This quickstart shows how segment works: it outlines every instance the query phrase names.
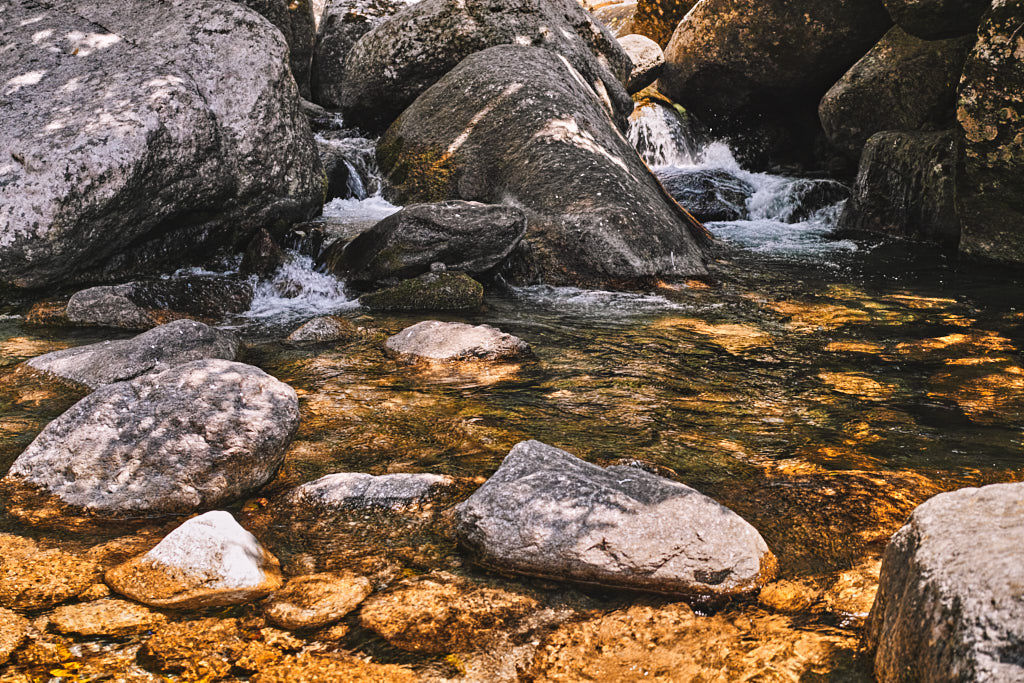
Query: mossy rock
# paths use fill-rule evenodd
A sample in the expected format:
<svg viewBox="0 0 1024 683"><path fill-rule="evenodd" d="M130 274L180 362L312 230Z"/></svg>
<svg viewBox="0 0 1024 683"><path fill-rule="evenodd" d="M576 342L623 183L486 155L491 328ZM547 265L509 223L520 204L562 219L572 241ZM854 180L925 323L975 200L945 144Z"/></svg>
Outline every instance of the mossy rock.
<svg viewBox="0 0 1024 683"><path fill-rule="evenodd" d="M405 280L395 286L364 295L359 298L359 304L372 311L458 311L477 310L483 303L483 285L463 273L430 273L414 279Z"/></svg>

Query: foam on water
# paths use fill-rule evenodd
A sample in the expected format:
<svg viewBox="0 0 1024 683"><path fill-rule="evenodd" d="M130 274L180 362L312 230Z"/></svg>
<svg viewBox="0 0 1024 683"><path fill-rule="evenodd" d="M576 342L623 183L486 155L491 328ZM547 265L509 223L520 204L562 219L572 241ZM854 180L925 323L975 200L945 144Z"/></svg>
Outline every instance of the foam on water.
<svg viewBox="0 0 1024 683"><path fill-rule="evenodd" d="M577 314L606 316L614 313L617 317L625 314L642 315L663 310L681 309L685 307L659 295L584 289L573 287L542 285L511 287L514 297L522 303L527 303L534 307L548 308Z"/></svg>
<svg viewBox="0 0 1024 683"><path fill-rule="evenodd" d="M392 204L381 196L377 195L364 199L333 199L323 207L323 216L328 218L357 221L372 221L381 220L400 210L401 207Z"/></svg>
<svg viewBox="0 0 1024 683"><path fill-rule="evenodd" d="M251 308L242 316L253 320L281 322L340 312L358 307L358 301L349 297L342 282L330 274L319 272L310 257L293 253L286 264L279 269L270 280L256 281L254 298Z"/></svg>

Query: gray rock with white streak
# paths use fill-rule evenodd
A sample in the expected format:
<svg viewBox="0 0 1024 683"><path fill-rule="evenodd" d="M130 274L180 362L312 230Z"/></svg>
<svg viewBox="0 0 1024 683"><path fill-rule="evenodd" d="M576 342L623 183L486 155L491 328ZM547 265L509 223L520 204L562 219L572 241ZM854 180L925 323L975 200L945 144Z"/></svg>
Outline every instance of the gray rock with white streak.
<svg viewBox="0 0 1024 683"><path fill-rule="evenodd" d="M126 340L114 340L52 352L26 361L28 366L87 386L94 389L110 383L127 380L152 372L158 372L186 363L206 358L235 359L240 343L234 335L192 320L179 320L153 329Z"/></svg>
<svg viewBox="0 0 1024 683"><path fill-rule="evenodd" d="M617 39L633 63L633 67L626 83L627 91L631 94L637 93L657 80L665 64L665 57L662 49L656 42L645 36L636 34L630 34Z"/></svg>
<svg viewBox="0 0 1024 683"><path fill-rule="evenodd" d="M678 595L696 600L712 600L753 593L774 577L777 562L757 530L731 510L691 488L631 466L598 467L536 440L517 443L492 477L457 509L457 531L460 540L483 566L534 576Z"/></svg>
<svg viewBox="0 0 1024 683"><path fill-rule="evenodd" d="M289 495L289 502L300 505L313 505L326 508L383 508L398 509L429 501L434 495L453 486L453 480L445 476L426 473L404 473L376 476L363 473L345 472L325 476L297 487Z"/></svg>
<svg viewBox="0 0 1024 683"><path fill-rule="evenodd" d="M299 424L298 399L292 388L252 366L224 360L201 360L97 389L48 425L15 461L4 481L7 486L30 486L52 495L67 505L110 516L182 513L212 507L250 493L270 480L282 463L285 450Z"/></svg>

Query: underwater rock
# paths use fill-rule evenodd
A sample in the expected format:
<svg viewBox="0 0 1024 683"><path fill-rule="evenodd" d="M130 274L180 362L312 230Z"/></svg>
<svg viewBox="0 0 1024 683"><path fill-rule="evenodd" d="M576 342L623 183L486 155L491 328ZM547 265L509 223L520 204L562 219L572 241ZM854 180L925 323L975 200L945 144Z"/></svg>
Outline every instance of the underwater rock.
<svg viewBox="0 0 1024 683"><path fill-rule="evenodd" d="M25 639L29 630L30 622L19 614L0 607L0 664L4 664Z"/></svg>
<svg viewBox="0 0 1024 683"><path fill-rule="evenodd" d="M411 278L428 272L435 263L442 263L449 269L476 275L492 270L504 260L519 243L526 231L526 219L522 210L511 206L492 205L463 201L446 201L432 204L417 204L406 207L382 220L350 242L339 241L329 246L318 260L332 273L357 285L368 285L395 278Z"/></svg>
<svg viewBox="0 0 1024 683"><path fill-rule="evenodd" d="M264 606L264 614L274 624L290 630L325 627L341 619L357 607L372 591L371 582L365 577L348 574L323 573L290 578L284 586L268 598Z"/></svg>
<svg viewBox="0 0 1024 683"><path fill-rule="evenodd" d="M619 42L633 63L633 68L626 82L626 89L631 94L637 93L653 83L659 76L665 63L664 54L660 46L654 41L642 35L631 34L618 38Z"/></svg>
<svg viewBox="0 0 1024 683"><path fill-rule="evenodd" d="M533 440L517 443L492 477L456 510L458 538L482 566L546 578L665 593L707 602L755 592L775 576L777 562L757 530L729 509L689 487L633 467L613 466L601 469L561 450Z"/></svg>
<svg viewBox="0 0 1024 683"><path fill-rule="evenodd" d="M553 58L567 60L622 128L634 105L624 86L632 68L629 57L608 30L597 22L574 0L471 0L455 3L444 0L422 0L383 21L359 40L348 55L340 91L342 109L347 122L373 132L383 131L426 90L458 65L464 58L497 45L535 45L550 52Z"/></svg>
<svg viewBox="0 0 1024 683"><path fill-rule="evenodd" d="M732 221L745 219L747 215L746 201L754 194L755 189L752 184L723 169L673 169L659 174L659 178L667 191L684 207L700 221Z"/></svg>
<svg viewBox="0 0 1024 683"><path fill-rule="evenodd" d="M482 307L484 290L482 285L464 273L441 273L428 273L416 278L404 281L393 287L366 294L359 298L359 304L371 311L473 311Z"/></svg>
<svg viewBox="0 0 1024 683"><path fill-rule="evenodd" d="M239 4L207 0L178 0L134 6L114 0L58 0L45 4L15 3L0 30L0 43L16 47L0 65L0 82L6 84L0 108L0 147L8 151L0 167L0 282L20 287L67 286L79 282L131 277L204 262L218 249L243 245L258 228L306 220L320 211L323 191L322 169L288 64L288 48L279 31L255 12Z"/></svg>
<svg viewBox="0 0 1024 683"><path fill-rule="evenodd" d="M127 380L153 372L158 372L193 361L210 358L235 360L240 343L233 334L210 327L200 322L189 320L179 320L153 329L127 340L114 340L52 352L26 361L28 366L87 386L94 389L107 384Z"/></svg>
<svg viewBox="0 0 1024 683"><path fill-rule="evenodd" d="M29 486L55 496L68 505L103 515L146 515L189 512L233 500L265 484L276 472L299 421L298 401L294 390L253 366L222 360L199 360L132 380L102 386L49 424L17 459L3 481L7 486Z"/></svg>
<svg viewBox="0 0 1024 683"><path fill-rule="evenodd" d="M335 656L327 657L307 652L300 655L284 657L281 661L260 670L252 679L253 683L335 683L342 680L348 683L413 683L420 680L413 671L403 666L391 664L381 664L351 656L340 657Z"/></svg>
<svg viewBox="0 0 1024 683"><path fill-rule="evenodd" d="M539 47L497 46L471 55L416 100L389 129L378 146L378 158L399 203L456 199L516 205L527 214L527 234L502 274L513 281L631 288L661 277L668 278L704 273L709 233L670 198L622 135L613 127L594 93L561 56Z"/></svg>
<svg viewBox="0 0 1024 683"><path fill-rule="evenodd" d="M1018 680L1024 677L1024 600L1020 599L1021 549L1024 545L1024 484L1015 483L963 489L934 496L915 510L906 525L893 536L884 554L878 593L869 618L866 641L874 656L874 671L879 680Z"/></svg>
<svg viewBox="0 0 1024 683"><path fill-rule="evenodd" d="M452 487L454 483L450 477L426 473L403 473L375 476L363 473L343 472L325 476L297 487L288 496L288 502L297 505L311 505L328 508L385 508L396 510L429 501L441 492Z"/></svg>
<svg viewBox="0 0 1024 683"><path fill-rule="evenodd" d="M240 526L228 512L212 511L189 520L171 532L150 551L108 571L105 579L114 591L150 606L175 609L191 609L247 603L262 599L280 587L282 582L278 561L259 542L254 536Z"/></svg>
<svg viewBox="0 0 1024 683"><path fill-rule="evenodd" d="M103 599L94 601L59 607L50 616L50 622L54 629L61 633L86 636L108 636L115 637L143 633L166 621L166 616L136 603L118 599Z"/></svg>
<svg viewBox="0 0 1024 683"><path fill-rule="evenodd" d="M337 341L350 341L360 338L363 334L360 328L349 320L335 316L319 316L308 321L289 334L285 341L296 343L323 343Z"/></svg>
<svg viewBox="0 0 1024 683"><path fill-rule="evenodd" d="M99 567L92 560L76 556L58 549L40 549L33 540L6 534L0 534L0 606L21 610L32 610L50 607L83 594L99 577Z"/></svg>
<svg viewBox="0 0 1024 683"><path fill-rule="evenodd" d="M984 12L991 4L991 0L881 0L894 21L906 32L924 39L933 40L974 33Z"/></svg>
<svg viewBox="0 0 1024 683"><path fill-rule="evenodd" d="M386 350L404 360L450 361L480 360L499 361L518 358L531 352L529 345L519 338L487 325L474 326L462 323L431 321L423 321L407 328L389 338L385 344Z"/></svg>

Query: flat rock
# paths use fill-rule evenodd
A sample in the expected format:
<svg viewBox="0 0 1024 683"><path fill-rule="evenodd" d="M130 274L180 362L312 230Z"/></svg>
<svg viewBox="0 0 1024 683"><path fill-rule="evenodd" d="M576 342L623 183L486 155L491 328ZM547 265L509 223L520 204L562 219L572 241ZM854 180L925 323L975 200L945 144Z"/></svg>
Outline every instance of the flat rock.
<svg viewBox="0 0 1024 683"><path fill-rule="evenodd" d="M387 350L400 358L410 360L445 361L483 360L492 361L508 360L524 356L529 352L529 345L519 338L487 325L474 326L466 324L435 321L423 321L405 329L388 339L385 345Z"/></svg>
<svg viewBox="0 0 1024 683"><path fill-rule="evenodd" d="M457 531L460 540L483 566L535 576L671 594L698 600L712 600L753 593L774 577L777 562L757 530L731 510L689 487L627 465L601 468L538 441L524 441L514 447L493 476L457 509Z"/></svg>
<svg viewBox="0 0 1024 683"><path fill-rule="evenodd" d="M118 599L102 599L96 601L58 607L50 616L50 623L59 633L87 636L122 636L143 633L166 621L164 615L136 603Z"/></svg>
<svg viewBox="0 0 1024 683"><path fill-rule="evenodd" d="M58 549L41 549L32 540L6 534L0 534L0 606L21 610L31 610L51 607L82 594L99 578L99 567L92 560L73 555Z"/></svg>
<svg viewBox="0 0 1024 683"><path fill-rule="evenodd" d="M0 607L0 664L5 663L11 655L23 642L30 628L30 622L19 614Z"/></svg>
<svg viewBox="0 0 1024 683"><path fill-rule="evenodd" d="M319 316L308 321L289 334L286 341L297 343L321 343L337 341L350 341L361 337L360 329L351 321L335 316Z"/></svg>
<svg viewBox="0 0 1024 683"><path fill-rule="evenodd" d="M294 577L288 580L284 587L273 594L264 605L264 613L269 620L280 627L292 630L325 627L341 619L357 607L372 591L372 583L365 577L348 574L323 573Z"/></svg>
<svg viewBox="0 0 1024 683"><path fill-rule="evenodd" d="M210 327L200 322L189 320L179 320L153 329L128 340L107 341L49 353L26 361L28 366L87 386L94 389L110 383L127 380L152 372L158 372L189 362L207 358L235 360L240 343L233 334Z"/></svg>
<svg viewBox="0 0 1024 683"><path fill-rule="evenodd" d="M375 476L363 473L343 472L325 476L297 487L288 496L289 502L298 505L311 505L328 508L380 508L399 509L427 502L441 492L452 487L454 483L450 477L426 473L413 474L405 473Z"/></svg>
<svg viewBox="0 0 1024 683"><path fill-rule="evenodd" d="M263 599L282 584L278 561L226 511L212 511L189 520L170 533L150 551L107 572L106 581L117 592L139 602L161 608L182 609L239 604Z"/></svg>
<svg viewBox="0 0 1024 683"><path fill-rule="evenodd" d="M476 311L483 305L484 289L483 285L464 273L434 272L401 282L396 285L359 296L360 305L370 311Z"/></svg>
<svg viewBox="0 0 1024 683"><path fill-rule="evenodd" d="M1024 601L1021 590L1021 549L1024 545L1024 484L1016 483L964 489L937 495L918 507L905 525L892 538L884 554L877 596L868 619L867 643L874 656L874 671L879 680L980 680L1007 681L1024 679Z"/></svg>
<svg viewBox="0 0 1024 683"><path fill-rule="evenodd" d="M138 515L188 512L235 499L263 485L275 474L299 421L298 401L294 390L253 366L222 360L200 360L132 380L102 386L49 424L16 460L2 483L9 487L27 486L57 497L64 504L102 515Z"/></svg>

